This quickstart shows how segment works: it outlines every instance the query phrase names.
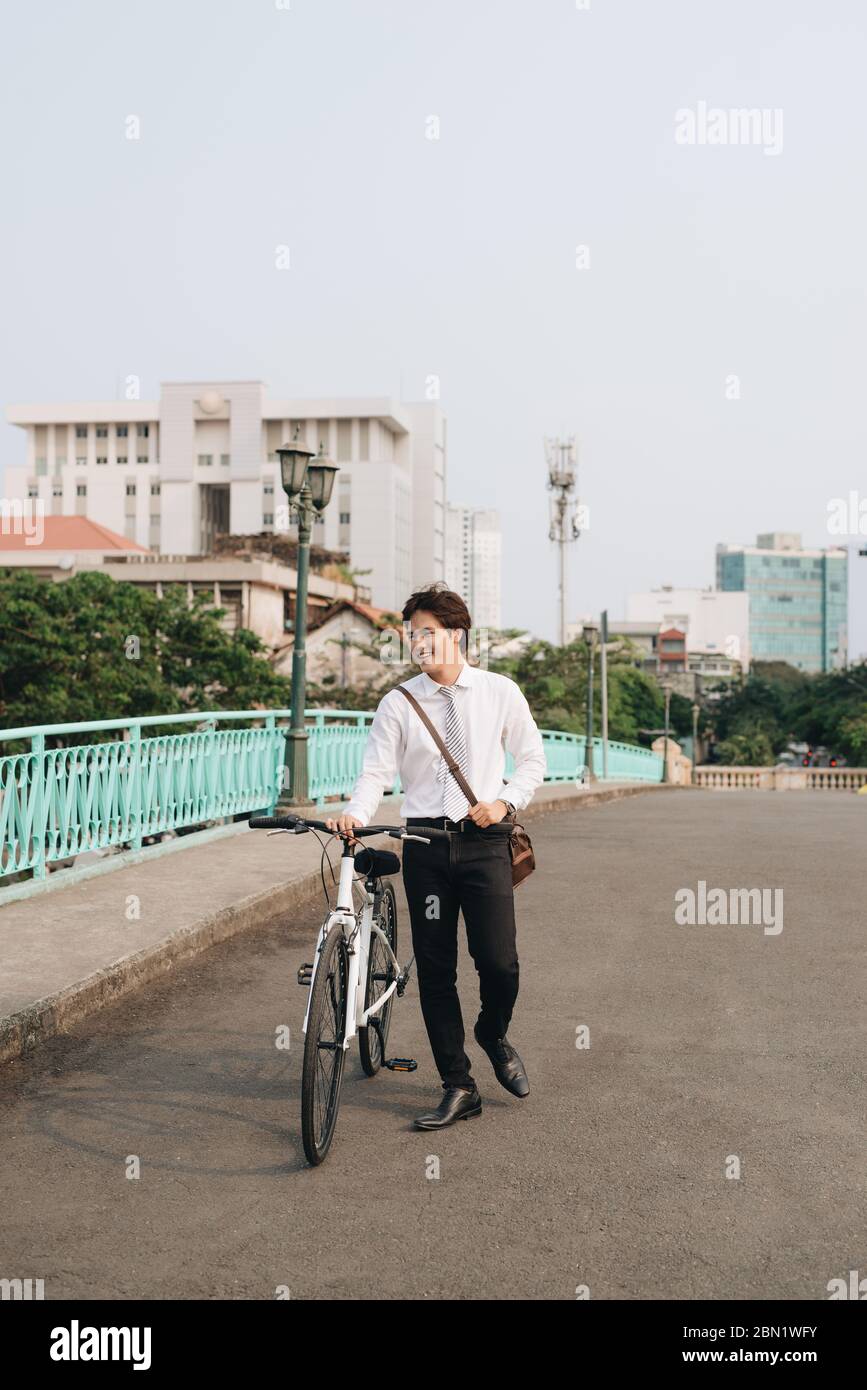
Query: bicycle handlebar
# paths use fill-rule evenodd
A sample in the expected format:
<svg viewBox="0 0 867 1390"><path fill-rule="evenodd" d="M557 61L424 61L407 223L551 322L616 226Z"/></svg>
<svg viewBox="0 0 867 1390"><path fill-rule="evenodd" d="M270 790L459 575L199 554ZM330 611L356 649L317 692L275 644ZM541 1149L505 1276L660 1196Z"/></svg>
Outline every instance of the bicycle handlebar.
<svg viewBox="0 0 867 1390"><path fill-rule="evenodd" d="M378 834L386 834L395 839L409 839L426 841L430 838L448 838L448 832L434 827L411 827L388 825L377 825L356 827L350 832L339 832L332 829L324 822L287 814L283 816L252 816L248 822L251 829L283 830L302 833L310 829L320 830L328 834L344 836L349 835L355 840Z"/></svg>

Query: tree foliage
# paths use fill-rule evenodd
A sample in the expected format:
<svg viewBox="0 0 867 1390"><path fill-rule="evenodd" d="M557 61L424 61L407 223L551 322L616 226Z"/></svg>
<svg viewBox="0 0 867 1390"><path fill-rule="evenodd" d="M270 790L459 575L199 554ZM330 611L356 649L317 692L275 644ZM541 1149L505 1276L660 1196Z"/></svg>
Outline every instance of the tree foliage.
<svg viewBox="0 0 867 1390"><path fill-rule="evenodd" d="M812 675L801 672L785 663L755 663L749 678L721 699L713 714L713 731L717 741L717 755L722 762L731 750L754 743L754 748L766 748L767 755L762 761L770 764L790 742L804 742L812 746L825 745L834 755L846 757L852 765L867 761L867 661L846 669Z"/></svg>
<svg viewBox="0 0 867 1390"><path fill-rule="evenodd" d="M219 624L224 611L212 608L203 594L188 606L186 586L167 586L162 599L150 590L93 571L56 584L18 570L0 572L0 717L4 726L112 719L215 708L256 708L288 705L291 683L273 672L259 638L246 629L229 634Z"/></svg>

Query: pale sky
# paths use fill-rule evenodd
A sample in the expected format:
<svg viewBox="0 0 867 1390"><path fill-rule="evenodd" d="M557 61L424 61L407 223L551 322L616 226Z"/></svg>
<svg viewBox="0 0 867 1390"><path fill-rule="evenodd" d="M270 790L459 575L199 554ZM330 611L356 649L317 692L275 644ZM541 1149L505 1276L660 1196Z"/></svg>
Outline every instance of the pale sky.
<svg viewBox="0 0 867 1390"><path fill-rule="evenodd" d="M864 370L867 6L854 0L590 0L589 9L564 0L178 0L47 0L30 6L4 2L0 60L4 174L2 404L115 397L130 373L154 399L161 379L263 378L273 395L424 395L425 378L439 375L449 434L449 499L501 510L504 539L504 622L556 635L556 560L548 535L543 434L576 433L590 529L571 550L570 612L623 614L630 590L712 584L716 541L754 543L758 531L800 531L809 546L828 545L827 504L855 489L866 500ZM676 112L700 106L777 111L776 154L754 144L677 144ZM853 553L850 652L867 654L867 562ZM23 432L1 425L0 464L23 460ZM278 245L290 247L290 269L275 268ZM140 140L126 139L128 116L140 119ZM739 399L726 399L726 378L738 377Z"/></svg>

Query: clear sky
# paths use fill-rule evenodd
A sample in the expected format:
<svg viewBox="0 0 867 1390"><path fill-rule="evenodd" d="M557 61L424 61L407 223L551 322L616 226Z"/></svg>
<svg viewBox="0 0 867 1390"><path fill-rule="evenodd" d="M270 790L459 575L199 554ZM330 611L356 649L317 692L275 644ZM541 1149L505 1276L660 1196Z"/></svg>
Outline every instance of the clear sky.
<svg viewBox="0 0 867 1390"><path fill-rule="evenodd" d="M501 510L504 535L504 621L555 636L556 566L548 531L543 434L576 433L590 529L571 550L570 611L623 613L630 589L712 584L716 541L753 543L758 531L799 530L808 545L828 545L827 503L854 490L867 500L864 406L867 5L857 0L437 0L45 0L25 6L4 1L0 65L4 172L2 403L116 397L127 374L139 375L147 399L168 379L263 378L274 395L384 394L423 399L426 377L438 374L449 427L449 498ZM677 143L677 111L757 107L776 121L756 144ZM853 561L851 649L867 653L867 558ZM0 426L0 464L23 459L22 432ZM291 248L288 271L274 264L279 245ZM128 116L139 118L140 139L126 139Z"/></svg>

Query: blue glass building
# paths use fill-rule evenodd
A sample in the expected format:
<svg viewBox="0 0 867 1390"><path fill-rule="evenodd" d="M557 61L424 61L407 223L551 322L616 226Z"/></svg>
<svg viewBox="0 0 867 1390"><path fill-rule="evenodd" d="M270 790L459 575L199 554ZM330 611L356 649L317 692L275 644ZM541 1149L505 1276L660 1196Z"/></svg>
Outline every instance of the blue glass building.
<svg viewBox="0 0 867 1390"><path fill-rule="evenodd" d="M751 657L753 661L784 661L805 672L823 672L847 664L847 570L848 554L847 549L803 550L800 536L793 533L773 533L758 536L756 547L717 545L717 589L747 592L749 596Z"/></svg>

